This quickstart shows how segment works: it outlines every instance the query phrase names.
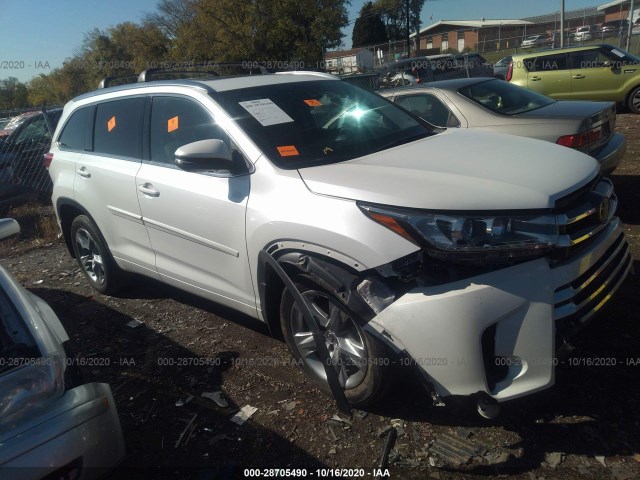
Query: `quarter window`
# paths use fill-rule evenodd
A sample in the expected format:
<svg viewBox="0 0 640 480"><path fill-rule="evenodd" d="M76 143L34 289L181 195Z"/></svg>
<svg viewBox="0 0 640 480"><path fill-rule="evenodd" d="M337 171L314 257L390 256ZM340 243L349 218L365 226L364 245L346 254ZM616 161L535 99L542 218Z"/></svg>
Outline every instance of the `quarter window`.
<svg viewBox="0 0 640 480"><path fill-rule="evenodd" d="M142 97L105 102L97 106L94 135L94 152L103 154L140 159L142 155L142 137L144 112L146 99Z"/></svg>
<svg viewBox="0 0 640 480"><path fill-rule="evenodd" d="M94 106L82 108L73 113L66 124L58 140L59 146L66 150L91 150L90 138L90 134L93 124L93 120Z"/></svg>
<svg viewBox="0 0 640 480"><path fill-rule="evenodd" d="M404 96L397 99L396 103L432 124L441 127L459 127L460 123L457 119L443 102L433 95L412 95L410 96Z"/></svg>
<svg viewBox="0 0 640 480"><path fill-rule="evenodd" d="M229 146L229 140L224 130L216 124L210 113L197 103L188 99L177 97L155 97L152 104L150 141L151 145L151 161L174 165L175 159L175 151L186 144L207 139L221 139Z"/></svg>

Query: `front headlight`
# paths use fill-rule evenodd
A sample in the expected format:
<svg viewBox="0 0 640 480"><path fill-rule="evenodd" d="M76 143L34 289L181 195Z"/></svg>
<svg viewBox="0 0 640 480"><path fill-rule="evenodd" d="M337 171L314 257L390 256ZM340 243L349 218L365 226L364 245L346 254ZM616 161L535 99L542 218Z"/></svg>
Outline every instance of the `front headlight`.
<svg viewBox="0 0 640 480"><path fill-rule="evenodd" d="M555 216L550 214L546 215L480 214L462 214L442 212L428 212L416 210L390 208L363 204L359 204L360 209L370 218L416 244L424 248L429 256L444 260L480 264L522 260L545 255L558 243L559 229Z"/></svg>

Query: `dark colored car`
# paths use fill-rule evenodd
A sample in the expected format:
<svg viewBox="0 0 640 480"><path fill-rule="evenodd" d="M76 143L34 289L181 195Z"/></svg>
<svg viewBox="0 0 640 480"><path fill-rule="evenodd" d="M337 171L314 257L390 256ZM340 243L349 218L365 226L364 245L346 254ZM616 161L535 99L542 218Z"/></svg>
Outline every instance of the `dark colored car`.
<svg viewBox="0 0 640 480"><path fill-rule="evenodd" d="M58 108L42 112L26 112L11 120L19 125L8 132L8 134L0 138L0 183L7 184L16 184L29 189L37 190L46 194L51 192L51 181L43 165L43 156L49 149L51 142L51 136L62 113L62 109Z"/></svg>
<svg viewBox="0 0 640 480"><path fill-rule="evenodd" d="M628 30L629 25L629 21L625 19L626 20L619 20L609 21L602 24L601 29L602 38L621 36Z"/></svg>

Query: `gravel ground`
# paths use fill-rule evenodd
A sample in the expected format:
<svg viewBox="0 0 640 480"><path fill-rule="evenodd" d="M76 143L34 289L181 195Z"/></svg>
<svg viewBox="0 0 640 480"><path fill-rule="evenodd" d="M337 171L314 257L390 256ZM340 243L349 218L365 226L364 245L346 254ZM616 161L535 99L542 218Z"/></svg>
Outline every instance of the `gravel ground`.
<svg viewBox="0 0 640 480"><path fill-rule="evenodd" d="M323 469L362 469L343 473L372 478L386 438L381 434L392 425L399 427L399 436L391 455L390 478L423 478L606 479L626 480L640 477L640 381L639 278L631 276L584 335L572 361L558 366L554 388L503 405L502 414L494 422L484 421L467 404L436 408L408 374L402 374L387 401L365 412L357 411L351 419L338 415L334 402L308 382L291 360L284 343L271 338L263 324L219 306L145 279L138 279L116 298L98 295L89 288L60 240L44 245L14 245L4 251L1 262L31 291L46 300L61 319L90 380L111 383L127 444L127 457L110 478L116 479L147 474L153 478L245 478L245 468L306 468L308 477L333 476ZM640 116L620 114L617 129L626 134L629 144L625 159L612 177L620 200L619 210L634 257L640 259L640 138ZM434 446L457 443L464 457L459 465L434 456ZM242 426L229 419L246 404L258 409ZM228 406L222 406L201 394L220 391ZM191 420L195 428L179 438Z"/></svg>

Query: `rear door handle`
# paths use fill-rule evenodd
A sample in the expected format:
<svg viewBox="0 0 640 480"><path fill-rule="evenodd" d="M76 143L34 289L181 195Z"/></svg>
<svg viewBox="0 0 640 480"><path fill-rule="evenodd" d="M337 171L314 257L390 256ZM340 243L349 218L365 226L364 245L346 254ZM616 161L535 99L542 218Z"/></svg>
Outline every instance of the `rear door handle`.
<svg viewBox="0 0 640 480"><path fill-rule="evenodd" d="M541 79L542 78L538 76L537 76L530 77L530 80L533 81L540 81Z"/></svg>
<svg viewBox="0 0 640 480"><path fill-rule="evenodd" d="M76 170L77 174L85 178L90 178L91 176L90 172L84 166Z"/></svg>
<svg viewBox="0 0 640 480"><path fill-rule="evenodd" d="M585 77L584 75L578 74L577 75L573 75L572 78L575 79L584 79Z"/></svg>
<svg viewBox="0 0 640 480"><path fill-rule="evenodd" d="M149 197L159 197L160 193L157 189L154 188L152 184L148 183L138 185L138 191Z"/></svg>

